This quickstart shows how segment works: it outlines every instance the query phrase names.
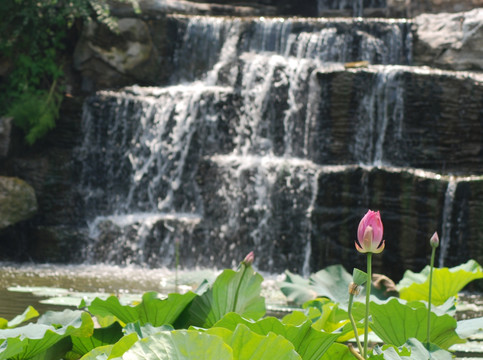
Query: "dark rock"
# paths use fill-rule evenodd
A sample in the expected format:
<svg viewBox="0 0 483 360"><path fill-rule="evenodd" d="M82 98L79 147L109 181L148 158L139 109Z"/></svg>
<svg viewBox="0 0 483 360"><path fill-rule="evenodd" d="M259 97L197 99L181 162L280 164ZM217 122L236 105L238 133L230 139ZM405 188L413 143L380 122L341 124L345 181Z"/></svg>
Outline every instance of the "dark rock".
<svg viewBox="0 0 483 360"><path fill-rule="evenodd" d="M37 211L38 207L34 189L24 181L17 178L0 176L0 229L8 227L32 217Z"/></svg>
<svg viewBox="0 0 483 360"><path fill-rule="evenodd" d="M10 141L12 124L13 118L9 117L0 117L0 157L5 158L8 154L10 146Z"/></svg>
<svg viewBox="0 0 483 360"><path fill-rule="evenodd" d="M441 220L448 181L433 173L427 173L406 169L349 166L336 171L322 172L318 180L318 192L311 218L313 225L311 264L313 271L332 264L341 263L347 268L357 267L365 270L365 256L357 252L354 247L359 221L368 209L380 211L384 227L385 250L379 255L374 255L374 271L396 279L400 277L405 269L420 269L427 264L430 251L429 239L436 230L441 234Z"/></svg>
<svg viewBox="0 0 483 360"><path fill-rule="evenodd" d="M321 96L313 113L317 121L312 120L309 137L308 157L319 164L343 164L358 162L366 164L387 164L427 169L445 173L480 173L478 169L483 166L474 166L483 159L483 147L482 110L480 105L483 100L483 78L477 74L450 72L404 67L371 67L367 69L357 69L342 71L321 71L316 75L320 88L313 90Z"/></svg>

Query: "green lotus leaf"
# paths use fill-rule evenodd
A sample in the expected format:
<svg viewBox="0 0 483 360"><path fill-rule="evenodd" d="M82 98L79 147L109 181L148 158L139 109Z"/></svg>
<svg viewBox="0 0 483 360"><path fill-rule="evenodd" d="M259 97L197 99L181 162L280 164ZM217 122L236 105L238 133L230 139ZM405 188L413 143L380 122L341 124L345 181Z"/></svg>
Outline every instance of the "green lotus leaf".
<svg viewBox="0 0 483 360"><path fill-rule="evenodd" d="M296 323L291 323L291 318L282 320L273 317L269 317L256 321L246 319L235 313L228 314L215 324L214 327L221 327L235 331L238 325L242 324L257 334L265 336L271 333L282 336L293 344L297 353L305 360L314 360L319 359L336 340L339 335L326 333L317 330L312 327L312 323L309 318L305 316L305 321Z"/></svg>
<svg viewBox="0 0 483 360"><path fill-rule="evenodd" d="M179 316L197 295L191 291L184 294L169 294L166 299L159 298L159 294L155 292L147 292L142 297L141 303L135 306L127 305L122 305L117 297L112 296L104 300L97 298L93 300L88 309L92 314L103 317L113 315L125 324L132 323L138 321L143 325L149 323L155 326L159 326L167 324L173 324Z"/></svg>
<svg viewBox="0 0 483 360"><path fill-rule="evenodd" d="M82 311L65 310L61 312L55 312L49 311L38 319L37 323L33 323L11 329L4 329L0 330L0 339L9 339L2 344L0 350L0 360L7 359L26 359L42 353L66 337L71 335L78 336L92 336L94 325L91 316L87 313Z"/></svg>
<svg viewBox="0 0 483 360"><path fill-rule="evenodd" d="M94 329L93 335L89 337L84 337L72 336L72 351L82 356L97 347L114 344L123 336L122 327L118 322L116 322L107 327L100 328Z"/></svg>
<svg viewBox="0 0 483 360"><path fill-rule="evenodd" d="M158 333L138 341L127 351L122 356L122 360L190 360L194 359L213 360L233 360L233 350L219 337L198 331L192 330L177 330L170 332L164 332Z"/></svg>
<svg viewBox="0 0 483 360"><path fill-rule="evenodd" d="M434 268L433 273L432 304L438 305L442 305L450 298L457 295L468 283L474 280L483 278L483 269L475 260L470 260L466 263L452 268ZM398 285L398 289L400 293L400 298L409 301L423 300L428 302L429 286L429 279L430 267L426 266L420 273L415 273L411 271L407 270L402 279Z"/></svg>
<svg viewBox="0 0 483 360"><path fill-rule="evenodd" d="M349 285L353 281L359 284L364 284L366 273L360 270L354 269L354 275L349 274L342 265L332 265L309 276L309 278L305 279L298 275L286 271L284 280L280 285L280 289L289 300L299 305L302 305L307 302L317 298L326 297L335 303L339 303L342 307L347 308L349 300L349 295L348 291ZM371 295L378 297L376 298L384 299L388 298L388 289L385 287L386 281L378 281L372 288ZM365 292L362 287L361 298ZM392 283L387 277L383 278Z"/></svg>
<svg viewBox="0 0 483 360"><path fill-rule="evenodd" d="M122 355L130 349L139 339L136 333L131 333L119 339L115 344L111 345L105 345L94 348L83 356L80 360L101 360L120 359Z"/></svg>
<svg viewBox="0 0 483 360"><path fill-rule="evenodd" d="M397 346L402 346L409 338L415 338L422 342L426 342L427 332L427 308L413 308L399 299L393 298L384 303L371 302L370 309L373 322L370 326L374 333L382 339L387 344L391 344ZM430 342L444 349L448 349L452 345L458 343L463 343L466 341L461 339L456 332L457 323L455 319L448 314L438 315L433 312L431 314L431 337ZM363 304L355 303L354 308L363 307Z"/></svg>
<svg viewBox="0 0 483 360"><path fill-rule="evenodd" d="M242 360L244 359L249 360L275 359L286 360L297 360L301 358L295 350L293 344L284 337L270 332L265 336L254 333L247 327L242 324L238 325L233 333L232 339L230 346L233 348L234 358Z"/></svg>
<svg viewBox="0 0 483 360"><path fill-rule="evenodd" d="M212 326L226 314L233 312L238 313L247 318L254 319L258 319L265 314L265 299L260 296L261 288L261 284L263 280L262 276L254 271L253 268L242 263L240 267L237 271L229 270L224 270L217 278L211 287L199 297L195 298L189 310L190 324L207 328Z"/></svg>
<svg viewBox="0 0 483 360"><path fill-rule="evenodd" d="M304 278L299 275L291 273L290 271L286 270L285 273L285 279L280 285L281 290L288 300L296 304L301 305L317 297L317 292L311 288L309 280Z"/></svg>
<svg viewBox="0 0 483 360"><path fill-rule="evenodd" d="M286 277L284 281L280 286L281 291L292 301L300 305L317 297L326 297L335 302L343 304L347 304L349 299L348 291L348 287L352 280L352 276L346 271L342 265L332 265L311 275L307 281L299 276L286 271Z"/></svg>
<svg viewBox="0 0 483 360"><path fill-rule="evenodd" d="M40 315L39 314L32 306L28 306L24 312L22 314L15 317L12 320L8 321L7 326L5 327L12 328L16 327L22 323L30 320Z"/></svg>
<svg viewBox="0 0 483 360"><path fill-rule="evenodd" d="M155 327L148 323L143 325L142 326L139 321L135 323L130 323L125 326L123 330L124 334L136 333L140 339L154 334L163 331L171 331L175 329L170 325L164 325L157 327Z"/></svg>
<svg viewBox="0 0 483 360"><path fill-rule="evenodd" d="M334 343L328 350L320 359L321 360L354 360L355 358L350 352L347 346L347 345L342 344L338 343Z"/></svg>

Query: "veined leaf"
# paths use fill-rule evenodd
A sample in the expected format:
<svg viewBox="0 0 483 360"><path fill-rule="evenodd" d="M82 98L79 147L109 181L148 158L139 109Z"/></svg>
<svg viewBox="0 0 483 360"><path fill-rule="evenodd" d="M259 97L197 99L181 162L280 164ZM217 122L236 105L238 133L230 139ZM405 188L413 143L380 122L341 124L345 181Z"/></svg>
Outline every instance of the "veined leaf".
<svg viewBox="0 0 483 360"><path fill-rule="evenodd" d="M238 325L233 334L232 339L230 344L233 349L234 359L245 360L279 359L282 360L297 360L301 359L290 342L282 336L270 332L265 336L256 334L243 325Z"/></svg>
<svg viewBox="0 0 483 360"><path fill-rule="evenodd" d="M43 352L64 338L71 335L80 336L88 336L92 335L94 325L91 316L87 313L83 311L65 310L61 312L54 312L50 311L39 318L36 324L31 324L11 329L4 329L0 330L0 339L7 339L0 348L0 359L27 359Z"/></svg>
<svg viewBox="0 0 483 360"><path fill-rule="evenodd" d="M342 344L338 343L334 343L328 350L321 358L320 360L354 360L355 358L350 352L347 346L347 345Z"/></svg>
<svg viewBox="0 0 483 360"><path fill-rule="evenodd" d="M135 323L131 323L127 324L124 328L124 334L136 333L140 339L154 334L163 331L171 331L175 329L170 325L163 325L158 327L154 327L150 324L148 323L144 325L141 325L139 321Z"/></svg>
<svg viewBox="0 0 483 360"><path fill-rule="evenodd" d="M92 314L102 316L113 315L126 324L138 321L143 325L149 323L155 326L159 326L167 324L172 324L197 295L191 291L184 294L169 294L166 299L160 299L158 294L154 292L148 292L143 295L141 303L135 306L127 305L122 305L117 297L112 296L104 300L97 298L87 307Z"/></svg>
<svg viewBox="0 0 483 360"><path fill-rule="evenodd" d="M391 344L397 346L402 346L409 338L415 338L422 342L426 342L427 332L427 308L413 308L396 298L393 298L384 303L379 303L371 302L370 308L373 322L370 326L373 331L377 335L387 344ZM457 326L455 319L449 315L436 315L433 311L431 314L431 337L430 342L444 349L448 349L452 345L458 343L463 343L466 341L459 337L455 330ZM359 306L358 302L353 306Z"/></svg>
<svg viewBox="0 0 483 360"><path fill-rule="evenodd" d="M80 360L101 360L120 359L122 355L126 352L137 342L139 338L134 332L121 338L118 342L113 345L109 345L99 346L93 349L84 355Z"/></svg>
<svg viewBox="0 0 483 360"><path fill-rule="evenodd" d="M433 270L432 304L439 305L443 304L451 297L455 296L470 282L474 280L483 278L483 269L475 260L470 260L466 263L452 268L437 268ZM421 300L428 301L429 285L429 279L430 267L426 266L419 274L408 270L406 271L402 280L398 285L398 289L400 293L400 298L408 301Z"/></svg>
<svg viewBox="0 0 483 360"><path fill-rule="evenodd" d="M122 360L190 360L194 359L213 360L233 360L233 351L220 337L197 331L191 330L177 330L170 332L164 332L158 333L138 341L126 352L122 356Z"/></svg>
<svg viewBox="0 0 483 360"><path fill-rule="evenodd" d="M311 300L322 297L326 297L336 303L338 303L343 307L347 308L349 297L348 289L350 284L354 281L360 285L366 282L363 276L368 276L365 272L355 269L353 276L348 273L342 265L332 265L309 276L307 280L298 275L293 274L288 271L285 272L286 278L280 285L280 289L288 299L299 305L301 305ZM373 285L371 294L381 299L388 298L392 289L387 288L389 282L393 286L393 281L384 276L373 274ZM365 292L363 287L360 296Z"/></svg>
<svg viewBox="0 0 483 360"><path fill-rule="evenodd" d="M307 280L286 270L286 277L284 281L280 286L281 291L291 300L300 305L317 297L327 297L333 301L343 304L347 304L349 298L348 291L348 287L352 280L352 276L346 271L342 265L332 265L311 275Z"/></svg>
<svg viewBox="0 0 483 360"><path fill-rule="evenodd" d="M305 360L318 360L337 339L339 335L326 333L314 329L309 318L305 316L305 321L294 324L289 320L280 320L273 317L269 317L256 321L246 319L235 313L228 314L215 324L214 327L222 327L230 330L235 331L238 325L242 324L257 334L265 336L271 333L282 336L293 344L297 353Z"/></svg>
<svg viewBox="0 0 483 360"><path fill-rule="evenodd" d="M190 320L190 324L207 328L212 326L226 314L232 312L238 313L250 319L258 319L265 314L265 299L260 296L261 288L261 284L263 280L262 276L254 271L253 268L242 263L238 271L228 270L224 270L217 278L210 289L194 300L189 310Z"/></svg>
<svg viewBox="0 0 483 360"><path fill-rule="evenodd" d="M81 356L87 353L93 349L100 346L110 345L116 343L123 335L121 326L117 321L108 327L94 329L93 335L89 337L82 337L72 336L72 350Z"/></svg>

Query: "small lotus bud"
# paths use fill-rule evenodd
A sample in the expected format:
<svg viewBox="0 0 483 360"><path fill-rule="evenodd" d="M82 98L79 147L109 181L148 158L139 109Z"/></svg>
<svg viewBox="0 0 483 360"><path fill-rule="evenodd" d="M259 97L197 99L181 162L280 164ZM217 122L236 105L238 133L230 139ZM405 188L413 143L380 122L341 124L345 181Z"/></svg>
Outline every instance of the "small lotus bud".
<svg viewBox="0 0 483 360"><path fill-rule="evenodd" d="M351 295L355 295L355 296L359 295L360 291L360 286L353 282L352 281L349 285L349 294Z"/></svg>
<svg viewBox="0 0 483 360"><path fill-rule="evenodd" d="M436 231L432 236L430 240L430 243L433 248L437 248L439 245L439 237Z"/></svg>
<svg viewBox="0 0 483 360"><path fill-rule="evenodd" d="M248 253L242 262L243 263L247 266L249 266L253 264L254 260L254 252L252 251L249 253Z"/></svg>

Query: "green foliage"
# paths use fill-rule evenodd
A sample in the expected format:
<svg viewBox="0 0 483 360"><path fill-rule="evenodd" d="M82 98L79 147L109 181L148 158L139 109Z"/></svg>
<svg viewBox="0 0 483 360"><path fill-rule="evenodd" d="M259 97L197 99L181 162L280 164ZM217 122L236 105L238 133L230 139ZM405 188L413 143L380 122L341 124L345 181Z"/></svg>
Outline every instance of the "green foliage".
<svg viewBox="0 0 483 360"><path fill-rule="evenodd" d="M39 318L36 324L31 323L27 325L18 327L11 329L4 329L0 330L0 339L5 339L0 348L0 359L27 359L42 353L46 351L57 343L63 339L72 335L83 337L88 337L92 335L94 326L92 318L86 312L80 311L65 310L61 312L48 312Z"/></svg>
<svg viewBox="0 0 483 360"><path fill-rule="evenodd" d="M117 21L109 14L108 0L1 0L0 5L0 59L10 67L2 75L6 77L0 81L0 116L7 114L14 117L14 123L25 132L27 144L32 144L54 127L62 101L63 85L62 87L63 65L67 52L72 51L69 47L69 32L78 21L98 21L107 25L113 30L117 30ZM133 4L134 9L139 11L138 0L120 0Z"/></svg>
<svg viewBox="0 0 483 360"><path fill-rule="evenodd" d="M310 275L309 279L305 279L286 270L286 279L281 285L282 292L291 300L298 304L301 304L317 297L326 297L336 302L344 304L348 304L348 294L347 290L349 285L352 281L352 276L340 265L332 265L316 273Z"/></svg>
<svg viewBox="0 0 483 360"><path fill-rule="evenodd" d="M252 268L242 263L238 271L228 270L224 270L215 281L211 288L199 297L194 300L190 310L190 314L191 324L206 327L210 327L228 313L233 312L239 313L251 319L257 319L261 317L265 314L265 299L260 296L261 286L263 279L261 275L254 272Z"/></svg>
<svg viewBox="0 0 483 360"><path fill-rule="evenodd" d="M59 110L62 100L62 96L58 90L54 88L56 83L55 81L51 92L40 90L35 91L29 90L23 93L13 102L8 111L7 115L12 116L14 120L14 124L23 130L25 134L25 140L29 145L33 145L36 141L44 136L47 132L55 127L55 122L59 115Z"/></svg>
<svg viewBox="0 0 483 360"><path fill-rule="evenodd" d="M397 298L393 298L386 302L380 303L371 302L371 313L373 322L370 328L387 344L391 344L397 346L402 346L409 338L415 338L422 342L426 342L427 328L427 309L420 307L414 308ZM457 324L456 320L451 316L446 314L438 315L433 312L431 314L431 337L430 342L444 349L448 349L452 345L465 342L465 340L461 339L456 332ZM362 309L358 310L362 313Z"/></svg>
<svg viewBox="0 0 483 360"><path fill-rule="evenodd" d="M311 300L282 318L265 317L265 300L260 296L262 277L249 266L242 263L237 271L224 270L211 285L204 283L200 291L182 294L174 293L164 297L150 291L134 301L112 296L95 298L80 305L88 311L75 311L49 312L27 325L21 325L34 320L38 314L32 307L10 321L0 319L0 359L69 359L97 360L120 359L229 359L346 360L355 359L346 342L352 339L354 334L344 305L327 297ZM393 297L385 301L375 299L371 303L371 331L376 335L375 340L379 342L368 355L366 359L411 360L425 359L446 360L451 358L450 347L481 331L483 327L483 318L455 322L451 299L441 306L434 306L431 315L431 343L426 343L427 303L420 301L409 302ZM356 301L352 309L360 331L365 311L365 304ZM341 272L335 267L318 275L332 276ZM65 290L52 289L50 295L65 295ZM101 326L94 329L93 316ZM45 288L32 289L40 292Z"/></svg>
<svg viewBox="0 0 483 360"><path fill-rule="evenodd" d="M452 268L437 268L433 270L433 280L432 303L436 305L441 305L446 302L449 298L456 296L468 283L474 280L483 278L483 269L475 260L470 260L466 263ZM398 285L398 289L400 293L401 298L409 301L420 300L428 301L429 285L429 279L428 277L430 270L429 266L426 266L421 273L414 273L410 271L406 271L402 280Z"/></svg>
<svg viewBox="0 0 483 360"><path fill-rule="evenodd" d="M346 271L342 265L332 265L315 273L310 275L307 280L298 275L286 271L284 280L280 286L281 290L287 298L296 304L301 305L318 297L326 297L346 307L349 301L348 294L348 290L349 284L353 281L353 277ZM361 285L365 283L367 275L365 272L354 269L355 281ZM384 288L379 289L373 285L371 294L382 299L388 298Z"/></svg>

